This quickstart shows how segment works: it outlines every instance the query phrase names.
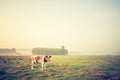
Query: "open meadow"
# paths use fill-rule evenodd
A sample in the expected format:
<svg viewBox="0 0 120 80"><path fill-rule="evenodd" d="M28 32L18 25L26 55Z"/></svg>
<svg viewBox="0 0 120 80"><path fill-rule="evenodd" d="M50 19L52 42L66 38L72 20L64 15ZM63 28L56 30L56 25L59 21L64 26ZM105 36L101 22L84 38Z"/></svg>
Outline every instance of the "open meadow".
<svg viewBox="0 0 120 80"><path fill-rule="evenodd" d="M105 55L99 56L67 56L69 55L63 56L52 56L52 57L51 61L47 63L47 69L43 71L41 70L41 66L40 64L36 64L34 67L36 68L33 70L30 69L30 56L2 56L4 55L0 56L0 80L120 80L120 56L110 56Z"/></svg>

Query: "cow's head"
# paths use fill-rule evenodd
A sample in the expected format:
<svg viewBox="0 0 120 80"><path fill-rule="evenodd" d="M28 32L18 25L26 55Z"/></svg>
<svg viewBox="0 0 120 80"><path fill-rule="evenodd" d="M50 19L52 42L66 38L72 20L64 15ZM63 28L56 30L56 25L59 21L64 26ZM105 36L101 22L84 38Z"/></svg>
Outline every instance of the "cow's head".
<svg viewBox="0 0 120 80"><path fill-rule="evenodd" d="M45 56L44 58L44 62L47 62L51 60L49 59L53 56Z"/></svg>

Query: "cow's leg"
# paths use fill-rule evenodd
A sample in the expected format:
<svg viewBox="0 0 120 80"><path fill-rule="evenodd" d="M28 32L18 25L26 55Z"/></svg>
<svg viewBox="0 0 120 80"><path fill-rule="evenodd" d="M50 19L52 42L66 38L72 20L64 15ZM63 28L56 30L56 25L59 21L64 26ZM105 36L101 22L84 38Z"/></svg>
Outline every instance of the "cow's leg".
<svg viewBox="0 0 120 80"><path fill-rule="evenodd" d="M41 64L42 70L43 72L44 66L44 55L41 60Z"/></svg>
<svg viewBox="0 0 120 80"><path fill-rule="evenodd" d="M41 63L42 71L43 71L44 66L44 62Z"/></svg>
<svg viewBox="0 0 120 80"><path fill-rule="evenodd" d="M44 62L44 69L46 69L46 64Z"/></svg>
<svg viewBox="0 0 120 80"><path fill-rule="evenodd" d="M33 67L34 63L33 59L32 61L31 59L31 69L35 69Z"/></svg>

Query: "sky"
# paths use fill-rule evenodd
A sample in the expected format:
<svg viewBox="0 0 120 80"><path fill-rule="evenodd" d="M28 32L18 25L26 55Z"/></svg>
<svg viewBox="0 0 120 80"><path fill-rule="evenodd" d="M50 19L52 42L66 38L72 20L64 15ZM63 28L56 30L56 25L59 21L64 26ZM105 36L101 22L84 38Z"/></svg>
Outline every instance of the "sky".
<svg viewBox="0 0 120 80"><path fill-rule="evenodd" d="M120 51L120 32L119 34L120 28L120 0L0 0L0 48L34 48L38 47L51 48L61 48L62 44L64 47L70 51Z"/></svg>

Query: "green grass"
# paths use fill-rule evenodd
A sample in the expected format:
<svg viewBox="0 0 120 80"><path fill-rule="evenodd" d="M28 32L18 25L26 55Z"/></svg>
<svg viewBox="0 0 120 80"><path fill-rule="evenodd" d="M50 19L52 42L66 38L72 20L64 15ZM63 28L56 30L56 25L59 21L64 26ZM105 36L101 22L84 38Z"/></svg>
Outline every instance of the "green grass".
<svg viewBox="0 0 120 80"><path fill-rule="evenodd" d="M34 65L35 69L33 70L30 69L30 56L0 56L0 80L120 80L120 56L52 56L52 57L51 61L47 63L47 69L43 71L41 70L41 66L40 64Z"/></svg>

